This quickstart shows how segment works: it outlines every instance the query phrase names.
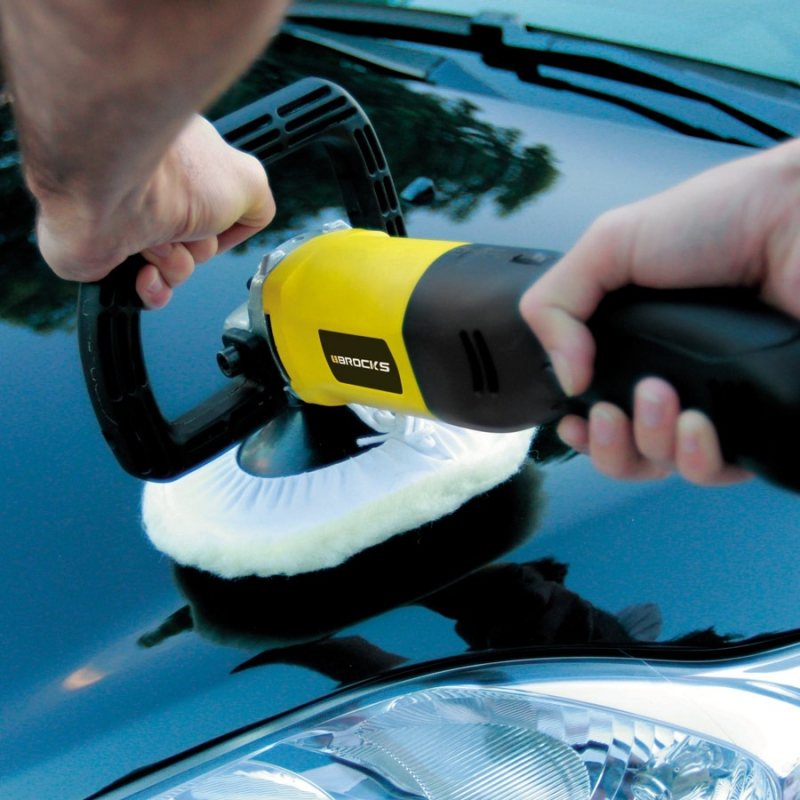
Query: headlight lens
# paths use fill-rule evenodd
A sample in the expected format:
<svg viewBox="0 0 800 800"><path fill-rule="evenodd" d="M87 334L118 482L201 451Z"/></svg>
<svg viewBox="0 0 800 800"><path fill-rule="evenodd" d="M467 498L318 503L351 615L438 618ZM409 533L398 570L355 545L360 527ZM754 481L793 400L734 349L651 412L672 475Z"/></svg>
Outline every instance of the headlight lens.
<svg viewBox="0 0 800 800"><path fill-rule="evenodd" d="M725 717L726 736L713 736L714 686L729 694L734 682L747 697L765 696L764 714L774 713L775 703L782 709L774 729L800 724L800 693L781 684L781 692L765 693L760 679L757 692L739 671L737 681L721 676L718 668L704 675L678 666L655 675L654 666L628 661L571 660L506 664L450 671L369 690L301 712L232 744L238 746L182 773L131 796L159 800L377 800L424 798L431 800L514 800L522 797L549 800L598 800L612 798L639 800L777 800L794 796L787 788L800 778L800 745L794 744L795 759L787 770L785 743L775 751L766 746L761 755L776 752L781 764L768 764L741 745L731 729L730 716ZM671 697L690 697L691 725L681 726L667 710ZM618 693L628 680L632 697L654 697L645 714L633 713ZM658 720L651 712L660 708L667 719ZM587 692L599 700L587 703Z"/></svg>

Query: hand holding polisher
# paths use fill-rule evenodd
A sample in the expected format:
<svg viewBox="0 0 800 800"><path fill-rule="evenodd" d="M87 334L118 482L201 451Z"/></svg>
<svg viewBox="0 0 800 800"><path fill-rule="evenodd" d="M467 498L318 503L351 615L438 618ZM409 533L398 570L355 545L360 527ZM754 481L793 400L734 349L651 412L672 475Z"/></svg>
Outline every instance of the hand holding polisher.
<svg viewBox="0 0 800 800"><path fill-rule="evenodd" d="M547 423L601 398L630 411L634 384L643 376L659 375L676 386L683 406L702 409L715 423L726 460L739 463L784 486L800 490L796 456L800 442L800 323L761 302L752 292L737 289L655 290L627 287L608 296L589 323L597 344L594 384L584 397L569 401L561 391L543 349L519 314L519 297L559 256L540 249L407 239L393 183L375 132L356 102L339 87L309 78L225 118L217 125L230 142L270 163L313 142L326 147L339 182L350 222L299 236L264 257L251 283L247 302L225 322L219 364L232 379L229 386L177 420L163 418L149 385L139 335L140 305L133 286L137 265L132 259L98 284L83 285L79 303L79 336L86 380L103 433L125 470L147 480L169 480L193 469L283 413L292 399L328 407L357 403L486 431L512 431Z"/></svg>

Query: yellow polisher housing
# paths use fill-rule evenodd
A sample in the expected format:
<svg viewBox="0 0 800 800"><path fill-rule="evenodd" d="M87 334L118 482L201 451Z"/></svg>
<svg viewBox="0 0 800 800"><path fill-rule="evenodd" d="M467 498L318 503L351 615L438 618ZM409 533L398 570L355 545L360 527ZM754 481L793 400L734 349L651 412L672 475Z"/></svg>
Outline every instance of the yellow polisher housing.
<svg viewBox="0 0 800 800"><path fill-rule="evenodd" d="M390 237L382 232L354 229L331 232L311 239L286 255L265 280L263 287L263 307L270 320L274 346L293 390L303 401L327 406L355 403L383 407L418 416L431 416L420 392L403 338L403 322L411 294L425 271L442 255L464 243Z"/></svg>

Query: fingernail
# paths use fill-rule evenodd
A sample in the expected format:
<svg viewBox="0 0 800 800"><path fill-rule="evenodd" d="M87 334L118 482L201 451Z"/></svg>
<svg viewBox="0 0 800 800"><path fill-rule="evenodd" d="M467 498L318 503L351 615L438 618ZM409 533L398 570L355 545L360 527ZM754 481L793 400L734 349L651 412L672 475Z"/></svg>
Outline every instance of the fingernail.
<svg viewBox="0 0 800 800"><path fill-rule="evenodd" d="M661 424L664 418L664 408L660 396L645 388L639 391L636 411L640 421L645 427L655 428Z"/></svg>
<svg viewBox="0 0 800 800"><path fill-rule="evenodd" d="M164 284L160 274L157 271L143 289L150 294L156 294L164 288Z"/></svg>
<svg viewBox="0 0 800 800"><path fill-rule="evenodd" d="M555 352L551 354L551 362L554 370L563 390L566 395L571 396L574 394L574 388L569 361L561 353Z"/></svg>
<svg viewBox="0 0 800 800"><path fill-rule="evenodd" d="M169 257L173 250L173 244L169 243L164 243L148 248L151 253L157 257L161 258L165 258Z"/></svg>
<svg viewBox="0 0 800 800"><path fill-rule="evenodd" d="M581 452L587 452L588 448L586 424L585 420L567 416L562 419L557 428L557 434L567 446Z"/></svg>
<svg viewBox="0 0 800 800"><path fill-rule="evenodd" d="M701 447L700 437L691 420L680 419L678 423L678 447L685 453L690 454L698 452Z"/></svg>
<svg viewBox="0 0 800 800"><path fill-rule="evenodd" d="M594 408L591 413L590 418L591 433L592 439L596 444L605 447L612 445L615 441L617 437L617 427L615 418L611 415L601 408Z"/></svg>

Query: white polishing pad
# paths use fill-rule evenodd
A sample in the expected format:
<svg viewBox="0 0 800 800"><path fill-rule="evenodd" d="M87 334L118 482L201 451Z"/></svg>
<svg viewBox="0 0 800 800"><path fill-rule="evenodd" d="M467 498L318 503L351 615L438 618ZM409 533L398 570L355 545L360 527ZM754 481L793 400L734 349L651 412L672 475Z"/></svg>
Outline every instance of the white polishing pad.
<svg viewBox="0 0 800 800"><path fill-rule="evenodd" d="M519 469L528 452L533 431L487 433L360 406L349 407L380 436L358 440L366 449L351 458L303 474L276 478L255 477L238 467L236 448L172 483L146 483L143 496L143 523L154 546L178 562L225 577L291 575L333 567L362 550L455 511L467 501L504 481Z"/></svg>

